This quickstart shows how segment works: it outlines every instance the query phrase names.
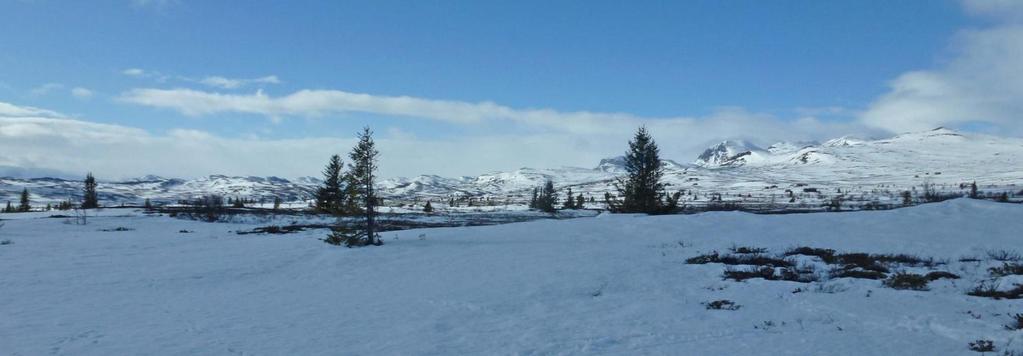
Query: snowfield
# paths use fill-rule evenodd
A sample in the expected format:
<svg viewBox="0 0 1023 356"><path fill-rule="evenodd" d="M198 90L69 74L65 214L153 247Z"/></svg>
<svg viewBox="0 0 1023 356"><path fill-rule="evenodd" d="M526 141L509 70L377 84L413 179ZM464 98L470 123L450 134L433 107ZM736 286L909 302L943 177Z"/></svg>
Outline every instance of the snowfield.
<svg viewBox="0 0 1023 356"><path fill-rule="evenodd" d="M323 244L324 229L285 235L237 235L234 231L254 229L252 224L205 223L144 214L126 209L107 209L81 226L42 213L5 214L0 239L13 242L0 246L0 355L184 355L188 354L309 355L613 354L618 355L810 355L970 355L969 341L992 339L997 352L1023 350L1023 331L1006 329L1012 314L1023 313L1023 300L999 300L965 295L982 281L1008 288L1023 276L991 277L987 268L1002 265L988 256L991 251L1023 252L1023 205L960 199L888 211L777 215L724 212L663 216L611 215L565 220L544 220L495 226L424 229L384 233L384 247L351 249ZM842 252L905 253L940 261L934 268L895 266L892 270L953 272L963 278L931 281L928 292L885 288L879 280L837 278L808 283L751 279L741 282L722 279L724 264L686 264L686 259L714 251L726 253L731 246L761 247L775 254L797 246L828 248ZM709 310L703 303L727 299L740 306L737 310ZM821 265L813 257L799 256L801 263ZM976 256L980 262L959 260Z"/></svg>

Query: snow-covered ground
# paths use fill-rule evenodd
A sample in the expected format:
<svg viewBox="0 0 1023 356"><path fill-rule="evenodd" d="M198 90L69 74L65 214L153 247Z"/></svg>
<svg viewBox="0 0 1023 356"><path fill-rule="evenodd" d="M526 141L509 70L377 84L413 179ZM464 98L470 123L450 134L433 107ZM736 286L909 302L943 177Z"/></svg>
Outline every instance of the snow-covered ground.
<svg viewBox="0 0 1023 356"><path fill-rule="evenodd" d="M993 280L986 268L1002 264L989 260L988 251L1023 251L1023 205L961 199L889 211L777 215L726 212L665 216L611 215L565 220L544 220L495 226L427 229L384 233L384 247L352 249L322 244L323 230L284 235L236 235L234 231L252 229L256 225L198 222L109 209L82 226L42 213L3 214L0 251L0 355L303 354L402 355L517 354L655 354L742 355L746 354L929 355L975 354L966 345L977 339L992 339L997 350L1023 350L1023 331L1006 330L1010 314L1023 313L1023 300L997 300L965 295L981 282L1020 283L1018 276ZM776 254L797 246L827 247L841 252L906 253L948 262L932 269L959 274L962 279L931 281L928 291L893 290L874 280L839 278L810 283L752 279L742 282L722 280L723 264L686 264L685 259L714 251L725 253L732 245L762 247ZM742 306L735 310L708 310L703 303L726 299ZM980 257L981 262L960 262L962 257ZM903 267L910 271L926 271L920 267Z"/></svg>

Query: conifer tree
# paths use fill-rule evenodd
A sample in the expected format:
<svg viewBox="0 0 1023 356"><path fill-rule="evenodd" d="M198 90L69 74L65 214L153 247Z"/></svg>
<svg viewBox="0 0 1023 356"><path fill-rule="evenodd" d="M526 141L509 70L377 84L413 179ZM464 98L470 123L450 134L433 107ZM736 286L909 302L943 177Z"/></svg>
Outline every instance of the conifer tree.
<svg viewBox="0 0 1023 356"><path fill-rule="evenodd" d="M323 172L324 176L323 186L319 188L316 194L316 207L321 211L333 214L338 214L343 212L344 208L344 202L346 195L342 187L344 177L342 173L343 163L340 155L333 155L329 161Z"/></svg>
<svg viewBox="0 0 1023 356"><path fill-rule="evenodd" d="M377 197L374 188L378 157L379 153L372 138L372 131L366 126L358 136L358 142L349 155L353 165L350 171L355 188L366 219L365 236L367 245L379 245L380 243L376 236L375 215L374 209L377 203Z"/></svg>
<svg viewBox="0 0 1023 356"><path fill-rule="evenodd" d="M153 206L149 198L146 198L144 201L144 209L148 211L151 210L153 210Z"/></svg>
<svg viewBox="0 0 1023 356"><path fill-rule="evenodd" d="M87 174L87 175L84 181L84 187L82 209L91 209L99 207L98 202L98 195L96 190L97 184L95 179L91 172Z"/></svg>
<svg viewBox="0 0 1023 356"><path fill-rule="evenodd" d="M547 180L543 186L539 188L535 208L545 212L552 213L556 211L557 193L554 187L553 181Z"/></svg>
<svg viewBox="0 0 1023 356"><path fill-rule="evenodd" d="M530 209L538 209L539 207L539 203L538 205L539 199L539 187L534 187L530 201L529 206Z"/></svg>
<svg viewBox="0 0 1023 356"><path fill-rule="evenodd" d="M662 163L659 157L659 149L653 139L644 127L640 127L633 138L629 143L629 149L626 153L625 160L625 168L627 172L627 177L618 180L615 186L622 201L609 201L609 205L617 212L654 214L674 211L682 194L676 193L669 197L664 193L665 185L661 180L663 173Z"/></svg>
<svg viewBox="0 0 1023 356"><path fill-rule="evenodd" d="M978 197L978 192L976 183L975 181L971 183L969 197L973 199L977 199Z"/></svg>
<svg viewBox="0 0 1023 356"><path fill-rule="evenodd" d="M15 212L15 210L10 201L7 201L7 204L4 210L4 212L9 213Z"/></svg>
<svg viewBox="0 0 1023 356"><path fill-rule="evenodd" d="M576 207L577 209L581 209L584 208L585 200L581 192L576 198Z"/></svg>
<svg viewBox="0 0 1023 356"><path fill-rule="evenodd" d="M424 213L426 213L428 214L433 212L434 210L430 201L427 201L423 209Z"/></svg>
<svg viewBox="0 0 1023 356"><path fill-rule="evenodd" d="M22 192L20 196L20 203L18 207L18 212L29 212L31 209L30 200L30 196L26 187Z"/></svg>
<svg viewBox="0 0 1023 356"><path fill-rule="evenodd" d="M573 194L571 188L568 188L567 191L565 200L563 204L563 209L574 209L576 208Z"/></svg>
<svg viewBox="0 0 1023 356"><path fill-rule="evenodd" d="M272 208L274 211L279 210L282 202L279 196L274 196L273 203L273 208Z"/></svg>

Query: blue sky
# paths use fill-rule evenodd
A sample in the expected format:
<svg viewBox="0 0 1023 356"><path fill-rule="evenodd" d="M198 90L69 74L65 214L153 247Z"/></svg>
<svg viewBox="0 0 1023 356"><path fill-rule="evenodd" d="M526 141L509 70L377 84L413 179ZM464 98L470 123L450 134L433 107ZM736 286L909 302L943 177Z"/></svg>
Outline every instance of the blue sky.
<svg viewBox="0 0 1023 356"><path fill-rule="evenodd" d="M394 163L384 175L466 175L530 165L592 166L597 158L621 153L631 124L652 124L669 157L686 162L707 144L731 137L757 141L822 139L841 134L879 135L941 125L1017 134L1016 106L943 115L921 111L920 97L905 98L905 85L915 94L938 77L938 87L982 88L976 97L991 97L984 90L1004 89L1004 76L984 83L958 83L973 75L961 72L991 59L974 59L989 49L1018 56L1017 18L1018 2L993 0L991 5L970 1L702 1L614 2L610 1L418 2L113 0L82 2L41 0L0 2L0 103L55 111L60 118L141 130L151 139L185 136L258 147L302 146L325 139L341 147L363 124L372 126L384 142L399 141L411 151L381 149ZM268 167L239 165L226 154L219 173L217 164L190 165L185 162L159 173L144 164L122 169L100 162L125 176L145 172L182 176L218 173L271 175ZM9 157L6 165L61 169L39 159ZM305 170L296 165L276 175L295 176L316 174L317 164ZM438 147L437 157L426 160L415 147ZM500 148L518 142L537 145L531 150ZM301 162L323 161L310 152Z"/></svg>

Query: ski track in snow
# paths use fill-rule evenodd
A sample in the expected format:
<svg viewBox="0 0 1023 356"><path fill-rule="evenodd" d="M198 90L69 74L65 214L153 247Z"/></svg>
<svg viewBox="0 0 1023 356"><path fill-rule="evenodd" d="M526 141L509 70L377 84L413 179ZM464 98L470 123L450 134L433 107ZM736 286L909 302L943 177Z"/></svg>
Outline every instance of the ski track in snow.
<svg viewBox="0 0 1023 356"><path fill-rule="evenodd" d="M778 215L721 212L673 216L603 215L593 218L536 221L495 226L425 229L383 233L385 247L353 249L330 246L318 240L326 234L322 229L285 235L237 235L232 231L253 229L254 224L204 223L107 209L81 227L39 213L5 214L0 236L15 243L0 246L0 355L217 354L258 355L302 354L401 355L503 354L516 355L620 354L637 355L716 354L969 355L968 341L994 339L996 347L1020 350L1023 334L1005 329L1010 313L1023 313L1021 300L996 300L967 296L965 292L988 277L987 268L1001 262L957 262L961 256L984 257L989 250L1023 250L1023 205L961 199L890 211ZM774 252L805 245L847 252L906 253L951 261L938 269L962 275L963 279L932 281L929 292L886 289L875 280L839 279L809 284L755 279L739 282L721 280L723 264L687 265L684 259L713 251L725 252L733 244L768 248ZM742 307L736 311L706 310L702 303L720 299L733 300ZM133 231L99 231L124 226ZM815 291L823 284L832 292Z"/></svg>

